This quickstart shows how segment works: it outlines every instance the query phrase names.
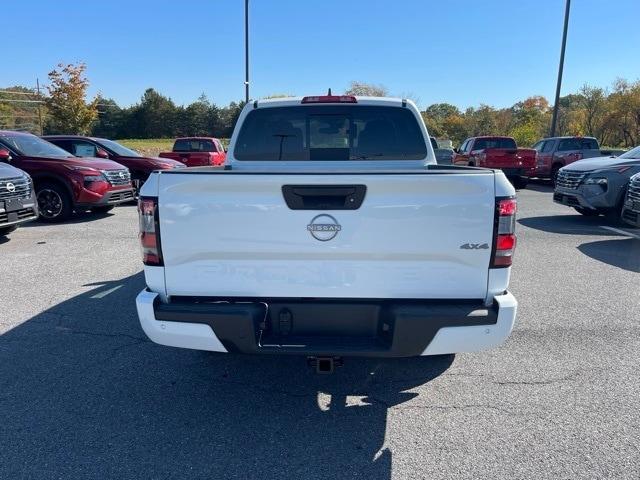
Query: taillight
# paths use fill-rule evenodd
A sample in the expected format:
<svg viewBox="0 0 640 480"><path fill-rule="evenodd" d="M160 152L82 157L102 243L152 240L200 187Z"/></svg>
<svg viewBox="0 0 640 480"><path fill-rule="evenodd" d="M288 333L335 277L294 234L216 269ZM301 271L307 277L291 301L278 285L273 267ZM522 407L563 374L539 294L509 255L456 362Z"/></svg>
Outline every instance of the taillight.
<svg viewBox="0 0 640 480"><path fill-rule="evenodd" d="M514 198L498 198L496 207L494 231L494 244L491 262L491 268L497 268L508 267L512 265L512 260L517 241L515 233L515 226L517 207L517 200Z"/></svg>
<svg viewBox="0 0 640 480"><path fill-rule="evenodd" d="M336 96L330 95L326 95L322 96L307 96L302 99L301 103L305 104L310 103L357 103L357 100L355 96L347 95Z"/></svg>
<svg viewBox="0 0 640 480"><path fill-rule="evenodd" d="M162 266L163 264L161 252L158 210L157 198L141 197L138 204L139 220L139 236L142 249L143 259L143 264L151 266Z"/></svg>

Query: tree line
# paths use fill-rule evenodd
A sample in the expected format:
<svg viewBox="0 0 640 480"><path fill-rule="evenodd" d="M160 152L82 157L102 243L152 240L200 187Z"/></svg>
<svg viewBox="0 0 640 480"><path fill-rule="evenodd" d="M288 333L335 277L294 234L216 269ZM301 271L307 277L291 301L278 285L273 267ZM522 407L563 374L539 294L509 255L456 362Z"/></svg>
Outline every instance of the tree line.
<svg viewBox="0 0 640 480"><path fill-rule="evenodd" d="M60 65L50 73L47 95L39 95L32 89L19 86L0 89L0 128L37 130L39 126L33 119L41 116L43 133L89 134L111 138L166 138L191 135L203 135L229 138L244 105L244 101L232 102L225 106L218 106L203 94L190 105L177 105L168 97L151 88L147 89L136 104L123 108L113 99L100 95L88 101L86 94L89 83L85 75L85 64ZM640 81L632 82L618 78L609 89L585 85L579 91L560 98L557 135L580 135L597 137L601 145L627 148L640 144ZM435 103L421 112L431 134L440 139L449 139L458 146L467 137L481 135L512 135L520 146L529 146L548 135L553 107L544 96L532 96L507 108L497 108L484 104L462 110L450 103ZM385 86L353 81L344 94L383 96L390 94Z"/></svg>

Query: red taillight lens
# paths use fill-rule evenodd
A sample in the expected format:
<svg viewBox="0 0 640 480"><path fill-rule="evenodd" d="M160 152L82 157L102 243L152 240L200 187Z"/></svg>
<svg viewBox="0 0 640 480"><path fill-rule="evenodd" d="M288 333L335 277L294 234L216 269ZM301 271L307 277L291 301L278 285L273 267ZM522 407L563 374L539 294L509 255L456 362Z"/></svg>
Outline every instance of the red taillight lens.
<svg viewBox="0 0 640 480"><path fill-rule="evenodd" d="M511 216L516 214L517 208L517 201L514 197L513 199L503 199L498 202L498 208L499 216Z"/></svg>
<svg viewBox="0 0 640 480"><path fill-rule="evenodd" d="M141 197L138 204L139 218L139 236L142 249L143 261L144 265L157 266L163 266L160 245L160 237L157 198L151 198Z"/></svg>
<svg viewBox="0 0 640 480"><path fill-rule="evenodd" d="M515 198L504 198L498 200L496 207L496 215L494 233L494 241L495 241L491 263L492 268L508 267L512 265L512 260L517 241L515 233L515 221L517 209L517 202Z"/></svg>
<svg viewBox="0 0 640 480"><path fill-rule="evenodd" d="M499 234L497 240L496 245L496 249L501 251L514 249L516 245L516 236L513 234Z"/></svg>
<svg viewBox="0 0 640 480"><path fill-rule="evenodd" d="M355 96L346 95L338 96L328 95L323 96L307 96L302 99L301 103L305 104L310 103L357 103L357 100Z"/></svg>

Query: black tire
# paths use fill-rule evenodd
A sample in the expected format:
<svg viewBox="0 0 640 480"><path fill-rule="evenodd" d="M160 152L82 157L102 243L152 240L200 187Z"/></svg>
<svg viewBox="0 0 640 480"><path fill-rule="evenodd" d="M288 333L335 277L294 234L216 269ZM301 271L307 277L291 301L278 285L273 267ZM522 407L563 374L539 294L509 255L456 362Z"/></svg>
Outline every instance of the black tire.
<svg viewBox="0 0 640 480"><path fill-rule="evenodd" d="M18 225L11 225L13 226L4 227L0 227L0 236L4 236L14 231L18 228Z"/></svg>
<svg viewBox="0 0 640 480"><path fill-rule="evenodd" d="M106 213L114 209L116 207L113 205L107 205L105 206L99 206L93 207L92 206L91 211L95 213Z"/></svg>
<svg viewBox="0 0 640 480"><path fill-rule="evenodd" d="M514 177L510 179L510 180L516 190L525 189L527 186L529 182L528 178L518 177Z"/></svg>
<svg viewBox="0 0 640 480"><path fill-rule="evenodd" d="M557 165L553 165L551 170L550 177L552 185L555 187L558 174L561 167L561 165L555 164Z"/></svg>
<svg viewBox="0 0 640 480"><path fill-rule="evenodd" d="M596 210L593 210L580 207L574 207L575 210L582 215L590 217L591 216L597 216L601 213Z"/></svg>
<svg viewBox="0 0 640 480"><path fill-rule="evenodd" d="M37 186L36 193L40 215L39 219L44 222L51 223L61 222L67 220L71 215L73 211L73 206L71 198L64 186L56 183L42 183Z"/></svg>
<svg viewBox="0 0 640 480"><path fill-rule="evenodd" d="M624 204L624 200L626 196L626 191L621 197L615 207L605 212L605 218L609 224L619 226L625 226L625 222L622 219L622 212Z"/></svg>

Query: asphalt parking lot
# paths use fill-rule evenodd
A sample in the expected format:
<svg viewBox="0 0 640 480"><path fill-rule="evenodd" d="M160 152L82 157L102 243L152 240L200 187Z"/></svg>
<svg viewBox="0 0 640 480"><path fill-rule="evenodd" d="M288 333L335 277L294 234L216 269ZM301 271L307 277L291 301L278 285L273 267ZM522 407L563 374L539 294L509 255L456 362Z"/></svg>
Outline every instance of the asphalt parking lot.
<svg viewBox="0 0 640 480"><path fill-rule="evenodd" d="M391 360L348 359L334 376L318 376L305 366L304 359L221 355L162 347L149 342L138 325L133 298L143 288L135 206L124 206L107 215L80 214L64 225L31 224L0 240L0 269L3 279L0 299L0 478L366 478L640 478L640 230L610 230L603 219L582 217L567 208L553 204L548 186L536 185L520 193L519 242L511 287L520 304L517 327L504 347L488 352L443 357Z"/></svg>

